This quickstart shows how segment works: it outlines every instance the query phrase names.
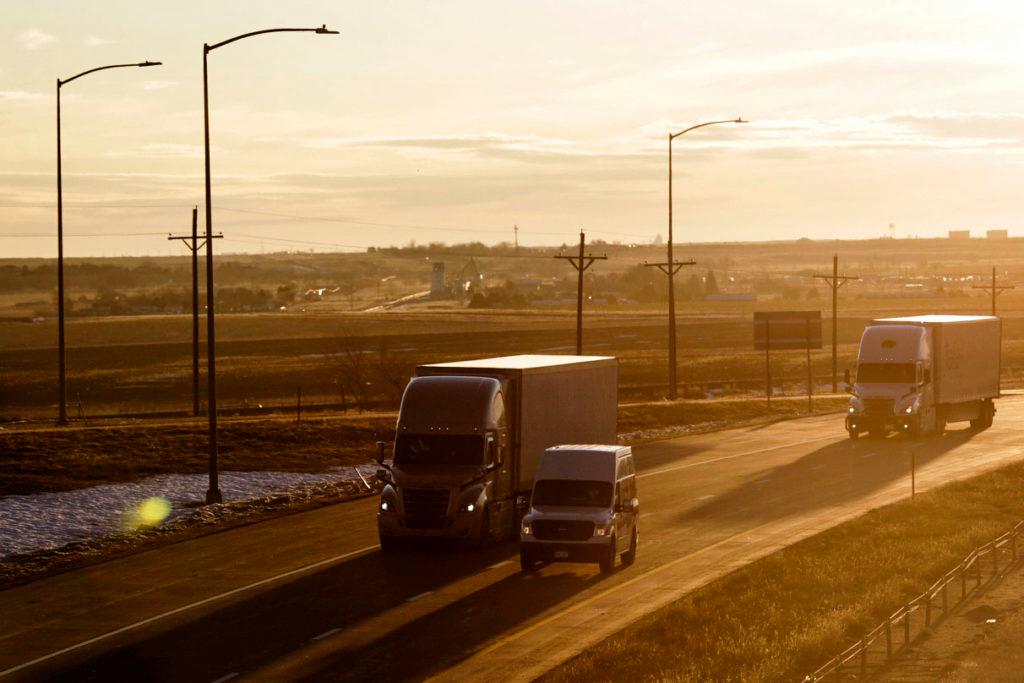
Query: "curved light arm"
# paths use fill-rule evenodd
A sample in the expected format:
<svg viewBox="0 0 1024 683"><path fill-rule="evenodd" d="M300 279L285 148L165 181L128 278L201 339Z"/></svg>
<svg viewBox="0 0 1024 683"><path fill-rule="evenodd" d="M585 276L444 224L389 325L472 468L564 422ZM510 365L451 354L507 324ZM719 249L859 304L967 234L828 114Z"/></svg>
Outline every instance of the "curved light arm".
<svg viewBox="0 0 1024 683"><path fill-rule="evenodd" d="M255 31L239 35L212 45L204 45L204 48L207 53L215 49L239 40L257 35L278 32L312 32L323 35L338 35L338 31L326 29L326 24L316 28L278 28Z"/></svg>
<svg viewBox="0 0 1024 683"><path fill-rule="evenodd" d="M94 68L80 73L68 79L62 80L58 78L57 82L59 87L63 85L71 82L83 76L99 71L108 69L130 67L147 67L161 65L162 62L147 61L138 63L116 64Z"/></svg>
<svg viewBox="0 0 1024 683"><path fill-rule="evenodd" d="M728 123L748 123L748 121L742 119L742 117L737 117L736 119L707 122L692 126L677 133L670 134L670 139L673 139L693 130L707 126Z"/></svg>

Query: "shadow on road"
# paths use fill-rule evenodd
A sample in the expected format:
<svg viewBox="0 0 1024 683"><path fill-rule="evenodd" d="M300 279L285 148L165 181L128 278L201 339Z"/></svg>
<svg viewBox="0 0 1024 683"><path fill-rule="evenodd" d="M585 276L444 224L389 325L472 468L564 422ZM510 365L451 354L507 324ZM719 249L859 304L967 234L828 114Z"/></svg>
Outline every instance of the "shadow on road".
<svg viewBox="0 0 1024 683"><path fill-rule="evenodd" d="M136 632L131 643L101 654L87 648L52 665L42 664L32 670L34 679L73 681L141 680L158 681L213 680L234 672L252 672L308 647L318 635L334 630L359 632L372 618L402 606L415 597L438 590L511 559L518 546L508 541L479 552L440 546L411 547L387 554L377 551L261 591L243 593L241 599L204 613L202 607ZM566 574L524 577L517 575L470 590L436 611L403 624L402 617L392 612L378 633L369 629L361 647L333 650L321 667L329 679L358 677L388 680L422 675L425 669L460 660L482 643L587 588L597 577ZM395 657L395 643L402 643L402 657Z"/></svg>
<svg viewBox="0 0 1024 683"><path fill-rule="evenodd" d="M912 451L916 452L916 465L920 468L967 442L977 434L974 430L965 429L916 440L909 440L899 435L883 439L862 438L857 440L845 439L828 444L790 463L757 474L731 490L681 514L678 518L681 522L747 520L770 521L794 514L837 505L876 491L904 477L907 481L908 494Z"/></svg>

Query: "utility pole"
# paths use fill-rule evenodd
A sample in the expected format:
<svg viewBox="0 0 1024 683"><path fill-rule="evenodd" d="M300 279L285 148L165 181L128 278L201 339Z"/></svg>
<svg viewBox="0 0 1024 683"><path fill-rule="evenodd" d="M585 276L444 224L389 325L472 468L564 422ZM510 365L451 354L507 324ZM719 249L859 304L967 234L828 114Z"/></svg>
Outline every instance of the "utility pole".
<svg viewBox="0 0 1024 683"><path fill-rule="evenodd" d="M663 263L643 263L648 267L656 267L668 276L669 317L669 379L668 398L674 401L677 397L677 377L676 344L675 301L674 276L684 266L696 265L696 261L676 261L672 256L671 241L668 250L670 260Z"/></svg>
<svg viewBox="0 0 1024 683"><path fill-rule="evenodd" d="M206 238L199 242L197 231L198 208L194 206L192 214L192 236L177 236L169 235L167 240L180 240L192 253L192 296L193 340L193 414L196 418L200 415L199 344L198 271L198 252L205 244ZM223 235L215 235L214 238L221 238Z"/></svg>
<svg viewBox="0 0 1024 683"><path fill-rule="evenodd" d="M519 229L517 224L515 225L514 226L514 246L515 250L518 250L519 246L518 241L518 235Z"/></svg>
<svg viewBox="0 0 1024 683"><path fill-rule="evenodd" d="M837 319L838 290L849 281L854 280L858 280L861 278L854 276L840 275L838 272L838 256L834 254L833 259L833 271L831 276L814 274L812 278L825 280L830 285L832 292L832 393L838 393L837 347Z"/></svg>
<svg viewBox="0 0 1024 683"><path fill-rule="evenodd" d="M1006 290L1010 290L1015 289L1014 285L996 285L996 268L992 266L991 284L982 286L976 285L972 287L974 289L991 290L991 314L994 318L996 315L996 302L997 296Z"/></svg>
<svg viewBox="0 0 1024 683"><path fill-rule="evenodd" d="M597 260L607 260L607 255L595 256L585 253L585 234L581 229L578 256L571 256L557 255L553 258L569 261L578 272L577 315L576 355L582 355L582 320L583 302L584 272Z"/></svg>

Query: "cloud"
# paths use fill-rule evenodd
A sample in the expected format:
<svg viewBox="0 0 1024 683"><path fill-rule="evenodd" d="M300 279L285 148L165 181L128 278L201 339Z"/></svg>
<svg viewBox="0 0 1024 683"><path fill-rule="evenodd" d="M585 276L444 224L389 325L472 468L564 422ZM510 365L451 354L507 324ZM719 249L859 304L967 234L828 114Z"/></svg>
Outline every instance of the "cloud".
<svg viewBox="0 0 1024 683"><path fill-rule="evenodd" d="M0 101L13 100L26 100L37 99L41 97L41 94L24 91L0 91Z"/></svg>
<svg viewBox="0 0 1024 683"><path fill-rule="evenodd" d="M143 83L143 90L159 90L168 88L177 85L177 82L160 80L148 80Z"/></svg>
<svg viewBox="0 0 1024 683"><path fill-rule="evenodd" d="M85 39L84 44L89 48L94 48L112 44L115 41L92 35L90 35Z"/></svg>
<svg viewBox="0 0 1024 683"><path fill-rule="evenodd" d="M24 31L18 35L18 39L27 50L36 50L56 41L55 37L40 30L35 28Z"/></svg>

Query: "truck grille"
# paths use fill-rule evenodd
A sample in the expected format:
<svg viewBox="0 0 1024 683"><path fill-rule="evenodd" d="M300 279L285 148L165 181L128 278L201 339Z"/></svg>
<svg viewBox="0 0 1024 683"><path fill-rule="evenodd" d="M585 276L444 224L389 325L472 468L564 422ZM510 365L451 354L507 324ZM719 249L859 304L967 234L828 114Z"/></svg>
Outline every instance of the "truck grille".
<svg viewBox="0 0 1024 683"><path fill-rule="evenodd" d="M444 526L447 517L450 491L446 489L402 489L402 495L404 510L404 519L407 526L414 528L439 528Z"/></svg>
<svg viewBox="0 0 1024 683"><path fill-rule="evenodd" d="M889 418L893 417L893 401L890 399L864 399L865 414L870 417Z"/></svg>
<svg viewBox="0 0 1024 683"><path fill-rule="evenodd" d="M588 540L593 535L594 527L593 522L576 520L535 520L533 524L533 533L538 540L547 541L581 541Z"/></svg>

